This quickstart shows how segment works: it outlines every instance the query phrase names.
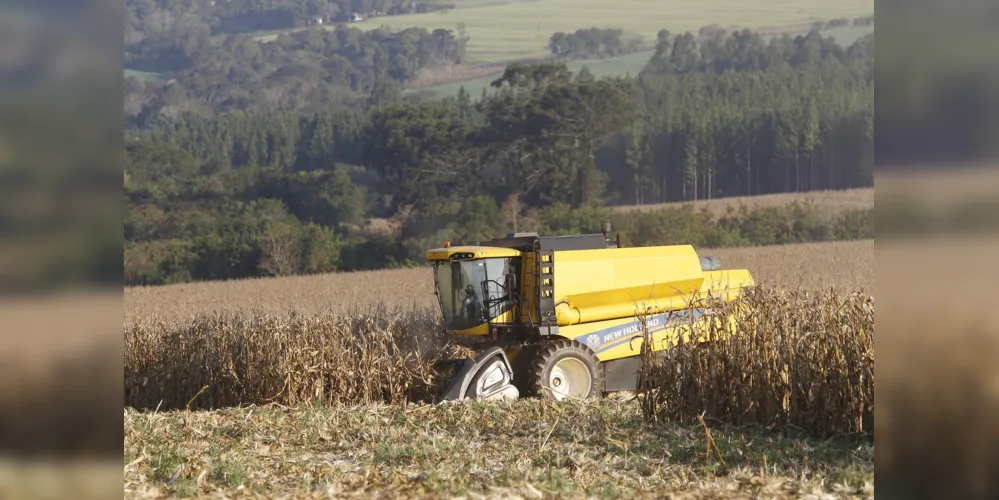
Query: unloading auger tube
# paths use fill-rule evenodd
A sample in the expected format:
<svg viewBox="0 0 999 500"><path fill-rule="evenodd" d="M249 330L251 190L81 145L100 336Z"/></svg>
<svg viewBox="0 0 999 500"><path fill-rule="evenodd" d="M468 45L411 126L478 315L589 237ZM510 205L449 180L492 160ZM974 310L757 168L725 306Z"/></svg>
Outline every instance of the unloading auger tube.
<svg viewBox="0 0 999 500"><path fill-rule="evenodd" d="M442 399L517 399L524 396L553 399L601 397L604 393L637 389L642 343L649 337L654 351L660 352L676 343L690 325L707 319L710 312L697 301L710 295L732 301L744 287L756 285L747 269L724 270L716 257L700 257L690 245L624 248L619 234L615 240L610 237L610 224L603 224L603 234L575 236L543 237L533 233L515 233L477 245L453 246L449 243L426 254L433 267L435 290L448 335L480 338L489 346L473 358L461 360ZM641 319L635 317L636 302L653 313Z"/></svg>

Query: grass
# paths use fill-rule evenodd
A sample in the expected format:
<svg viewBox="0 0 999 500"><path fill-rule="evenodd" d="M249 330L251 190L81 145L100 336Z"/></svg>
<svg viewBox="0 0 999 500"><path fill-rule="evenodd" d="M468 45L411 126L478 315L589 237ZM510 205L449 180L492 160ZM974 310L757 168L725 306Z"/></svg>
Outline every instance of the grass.
<svg viewBox="0 0 999 500"><path fill-rule="evenodd" d="M646 65L654 52L650 51L642 51L612 58L574 61L568 62L567 66L575 75L583 66L587 66L596 78L622 76L637 76ZM432 93L434 99L457 95L463 86L473 99L479 98L484 88L490 94L492 90L491 83L501 75L504 68L502 65L495 65L496 71L482 77L467 80L457 81L419 88L406 89L404 94L421 93Z"/></svg>
<svg viewBox="0 0 999 500"><path fill-rule="evenodd" d="M382 496L392 498L427 498L440 496L650 498L669 494L705 498L739 498L758 495L790 497L823 492L870 498L873 494L873 448L862 439L844 438L822 441L795 434L783 435L755 427L733 427L714 422L707 423L725 465L706 455L705 429L699 424L653 425L645 423L638 401L612 398L600 401L554 404L528 399L509 404L465 402L443 405L381 405L283 408L274 405L206 412L124 413L124 451L132 459L124 467L125 498L241 495L309 497ZM169 463L167 480L160 466Z"/></svg>
<svg viewBox="0 0 999 500"><path fill-rule="evenodd" d="M809 24L818 20L866 16L874 13L874 2L870 0L851 0L847 2L834 2L827 0L766 0L750 4L728 0L674 0L666 1L644 0L622 0L611 3L600 0L539 0L500 3L487 2L465 8L457 1L458 7L443 14L439 12L368 19L354 24L363 29L373 29L384 26L399 30L412 27L455 29L463 22L470 37L467 62L476 64L493 63L546 56L548 39L556 31L568 32L591 27L611 27L642 35L647 40L654 40L658 31L665 28L675 33L690 31L695 33L702 27L716 23L724 27L757 29ZM273 40L278 34L270 33L257 36L262 41Z"/></svg>
<svg viewBox="0 0 999 500"><path fill-rule="evenodd" d="M636 76L643 70L654 53L652 49L631 54L601 59L571 61L566 65L575 75L586 65L596 78ZM474 98L478 98L484 89L489 93L492 89L490 84L501 75L504 68L504 64L493 64L485 67L493 70L484 76L471 78L458 77L449 82L436 85L419 85L419 88L409 88L404 91L404 95L419 93L429 94L434 100L457 95L462 87ZM858 39L873 32L873 27L847 27L824 30L822 35L834 37L841 45L848 46ZM646 41L655 41L654 37Z"/></svg>

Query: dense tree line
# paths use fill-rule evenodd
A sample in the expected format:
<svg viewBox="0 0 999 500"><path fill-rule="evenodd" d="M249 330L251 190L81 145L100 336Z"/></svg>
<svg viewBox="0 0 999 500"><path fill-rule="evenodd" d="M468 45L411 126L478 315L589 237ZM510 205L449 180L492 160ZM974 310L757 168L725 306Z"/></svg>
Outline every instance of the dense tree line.
<svg viewBox="0 0 999 500"><path fill-rule="evenodd" d="M558 32L553 34L549 42L549 48L553 57L562 61L581 59L612 57L632 53L642 49L643 37L636 34L626 38L623 29L614 29L590 28L586 29L579 29L572 33Z"/></svg>
<svg viewBox="0 0 999 500"><path fill-rule="evenodd" d="M638 113L642 118L614 138L616 146L604 149L608 162L620 166L620 175L612 179L617 202L642 204L668 201L848 187L873 184L873 34L846 49L814 32L801 38L780 37L765 45L757 34L739 32L701 42L688 34L672 38L661 32L657 51L639 77Z"/></svg>
<svg viewBox="0 0 999 500"><path fill-rule="evenodd" d="M398 99L401 84L415 77L421 68L460 62L464 56L466 38L452 31L440 29L430 32L419 27L395 33L382 29L365 31L341 25L332 31L315 28L280 35L272 43L260 43L249 37L239 36L206 41L192 52L181 54L154 52L140 55L152 66L176 65L176 71L168 82L154 82L129 79L125 87L125 110L128 126L145 127L161 118L172 119L186 112L210 115L222 109L257 110L305 110L336 106L355 107Z"/></svg>
<svg viewBox="0 0 999 500"><path fill-rule="evenodd" d="M748 31L704 39L661 32L655 54L638 78L581 78L561 63L513 64L493 84L494 92L475 99L463 90L457 97L421 104L400 102L391 90L372 85L362 105L351 109L322 107L304 113L292 106L270 110L224 110L216 116L186 112L152 121L129 134L126 149L126 280L144 283L385 267L420 260L424 250L443 241L476 242L507 231L534 229L550 233L598 231L607 204L629 204L872 185L873 123L873 36L844 48L818 35L777 38L768 43ZM838 221L815 221L815 214L790 209L779 213L745 213L718 222L675 211L616 221L639 243L697 242L708 245L757 244L870 236L870 213L852 214ZM372 218L385 218L392 229L381 233L365 224ZM687 232L656 230L664 224Z"/></svg>
<svg viewBox="0 0 999 500"><path fill-rule="evenodd" d="M349 21L355 13L364 17L425 12L451 7L453 3L432 0L127 0L124 4L124 42L127 49L144 43L169 41L184 43L184 38L194 35L238 34L263 30L277 30L308 26L320 18L325 23Z"/></svg>

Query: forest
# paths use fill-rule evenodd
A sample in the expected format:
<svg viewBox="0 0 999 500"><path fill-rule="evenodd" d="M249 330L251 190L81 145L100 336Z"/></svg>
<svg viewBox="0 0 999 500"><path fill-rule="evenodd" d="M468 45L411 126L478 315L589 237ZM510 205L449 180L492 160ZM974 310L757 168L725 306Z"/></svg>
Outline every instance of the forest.
<svg viewBox="0 0 999 500"><path fill-rule="evenodd" d="M414 78L422 67L460 63L464 50L464 41L460 35L448 30L428 31L416 28L394 33L379 29L367 32L344 26L328 31L316 28L279 35L273 43L261 43L247 36L226 37L220 41L209 41L190 52L161 45L146 47L133 54L131 64L138 69L173 70L167 82L128 78L125 83L125 102L126 128L146 128L158 120L170 120L183 114L216 115L221 111L236 109L247 111L297 110L312 111L334 107L354 107L398 95L402 84Z"/></svg>
<svg viewBox="0 0 999 500"><path fill-rule="evenodd" d="M126 46L166 40L183 43L183 39L195 36L248 33L253 31L287 29L308 26L318 18L327 23L347 21L356 13L364 17L430 12L453 7L453 2L430 0L234 0L223 1L202 0L124 0L124 41Z"/></svg>
<svg viewBox="0 0 999 500"><path fill-rule="evenodd" d="M632 53L641 50L643 46L643 41L640 35L625 36L624 31L620 29L611 29L590 28L577 30L571 33L557 32L550 37L549 47L552 55L556 60L565 61L577 59L591 59L611 57Z"/></svg>
<svg viewBox="0 0 999 500"><path fill-rule="evenodd" d="M751 32L715 33L710 37L659 32L654 55L638 76L596 79L585 70L572 74L561 61L510 65L492 84L493 92L419 103L402 97L401 86L415 66L441 64L433 58L460 59L461 34L416 32L392 34L341 28L331 31L305 30L253 48L244 41L213 56L216 62L190 68L186 84L151 84L149 94L200 104L180 106L150 97L127 118L125 188L125 279L127 284L151 284L401 266L421 261L424 250L446 240L476 243L507 231L538 230L555 234L598 231L602 220L613 220L632 244L691 243L718 246L872 237L872 213L853 213L828 222L801 206L731 214L719 220L679 207L636 216L613 215L606 207L873 185L874 43L872 34L845 48L818 33L767 40ZM316 54L318 71L342 62L356 68L356 80L346 81L341 69L323 75L280 68L280 54ZM272 73L243 79L234 77L257 56ZM233 97L243 88L266 95L277 96L265 107L259 99ZM350 92L352 99L312 100L312 96ZM283 89L301 89L299 94L267 88L283 77ZM211 68L225 57L225 73Z"/></svg>

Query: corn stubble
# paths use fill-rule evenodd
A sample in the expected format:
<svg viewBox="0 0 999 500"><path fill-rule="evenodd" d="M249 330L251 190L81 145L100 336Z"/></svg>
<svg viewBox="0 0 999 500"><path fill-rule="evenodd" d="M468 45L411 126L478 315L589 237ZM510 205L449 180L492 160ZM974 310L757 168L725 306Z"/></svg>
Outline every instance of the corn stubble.
<svg viewBox="0 0 999 500"><path fill-rule="evenodd" d="M274 403L283 405L389 403L430 399L448 382L431 368L437 359L467 356L472 350L449 342L442 333L436 311L429 308L404 309L383 307L346 313L277 316L270 314L228 313L198 316L187 322L133 321L125 324L125 405L141 409L208 408ZM694 420L700 415L735 424L760 424L773 428L801 428L819 436L872 432L873 398L873 298L859 293L849 294L833 289L823 293L760 288L748 292L740 303L748 307L737 309L721 303L714 308L720 315L735 310L739 335L705 344L681 343L654 361L647 352L641 381L644 415L650 421ZM717 327L693 332L693 336L718 336Z"/></svg>
<svg viewBox="0 0 999 500"><path fill-rule="evenodd" d="M125 406L143 409L203 409L256 404L275 403L291 406L306 403L331 404L347 403L392 402L423 398L440 384L429 367L441 355L461 355L461 348L448 344L441 332L433 310L413 308L409 310L377 308L348 314L331 313L308 316L237 313L198 316L186 323L138 321L125 324Z"/></svg>
<svg viewBox="0 0 999 500"><path fill-rule="evenodd" d="M777 429L797 428L821 437L851 433L873 434L874 390L874 318L873 297L859 293L846 293L834 288L822 293L759 288L748 292L740 302L713 305L720 318L734 313L737 335L721 338L720 324L709 323L689 330L690 338L708 337L719 339L710 343L681 342L657 360L648 352L643 354L642 391L643 412L649 421L695 420L702 416L738 425L755 424Z"/></svg>

